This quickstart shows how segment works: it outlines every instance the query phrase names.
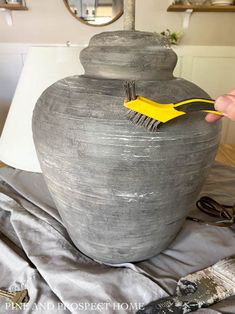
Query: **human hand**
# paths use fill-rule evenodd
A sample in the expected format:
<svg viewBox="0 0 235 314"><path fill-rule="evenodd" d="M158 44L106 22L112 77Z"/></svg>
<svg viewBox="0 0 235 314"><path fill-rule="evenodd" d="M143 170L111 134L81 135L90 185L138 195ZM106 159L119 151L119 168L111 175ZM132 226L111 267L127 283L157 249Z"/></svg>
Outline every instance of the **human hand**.
<svg viewBox="0 0 235 314"><path fill-rule="evenodd" d="M215 109L223 114L223 116L224 116L234 121L235 121L235 90L232 90L230 93L223 95L217 98L215 102ZM209 122L214 122L222 118L221 117L221 116L210 113L208 113L205 118L206 121Z"/></svg>

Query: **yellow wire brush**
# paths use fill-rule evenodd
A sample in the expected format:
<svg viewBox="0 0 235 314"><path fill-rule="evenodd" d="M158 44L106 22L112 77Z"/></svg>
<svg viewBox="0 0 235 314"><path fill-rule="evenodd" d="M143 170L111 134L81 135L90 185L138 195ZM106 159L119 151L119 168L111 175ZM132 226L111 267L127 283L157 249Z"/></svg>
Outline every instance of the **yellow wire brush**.
<svg viewBox="0 0 235 314"><path fill-rule="evenodd" d="M146 98L141 96L135 96L135 82L126 82L125 87L127 96L127 100L124 102L124 106L129 109L127 115L129 120L138 125L142 125L151 131L156 131L158 128L160 123L165 123L180 116L184 115L188 113L197 111L210 112L214 114L223 115L214 109L214 100L208 99L198 98L194 98L181 101L177 103L162 104Z"/></svg>

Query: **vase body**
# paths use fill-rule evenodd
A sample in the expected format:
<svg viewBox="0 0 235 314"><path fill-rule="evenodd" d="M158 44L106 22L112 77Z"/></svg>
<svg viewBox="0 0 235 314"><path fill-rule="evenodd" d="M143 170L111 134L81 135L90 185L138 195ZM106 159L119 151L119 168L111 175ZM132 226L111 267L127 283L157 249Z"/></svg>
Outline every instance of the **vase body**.
<svg viewBox="0 0 235 314"><path fill-rule="evenodd" d="M38 100L33 116L33 132L36 149L46 182L64 223L75 245L85 254L99 261L109 263L118 263L143 260L155 255L168 246L182 226L189 209L193 206L214 157L219 139L220 124L207 124L204 120L204 114L200 112L181 117L162 126L159 131L154 133L133 124L127 120L126 111L123 105L124 95L123 83L127 79L136 80L136 93L162 103L174 102L193 97L209 97L204 91L192 83L182 79L174 78L172 74L176 61L176 54L170 49L165 47L161 38L155 34L140 32L119 32L101 33L93 37L89 46L81 52L81 61L85 69L85 75L70 77L57 82L47 89Z"/></svg>

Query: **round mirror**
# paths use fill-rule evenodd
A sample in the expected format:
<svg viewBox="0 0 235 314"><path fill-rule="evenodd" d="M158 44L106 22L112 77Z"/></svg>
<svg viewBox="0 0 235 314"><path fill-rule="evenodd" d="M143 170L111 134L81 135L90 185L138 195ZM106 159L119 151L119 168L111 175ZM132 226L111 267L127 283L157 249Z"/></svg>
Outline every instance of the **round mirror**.
<svg viewBox="0 0 235 314"><path fill-rule="evenodd" d="M123 0L63 0L66 6L72 15L82 22L89 25L96 26L101 26L109 24L113 22L119 18L123 13Z"/></svg>

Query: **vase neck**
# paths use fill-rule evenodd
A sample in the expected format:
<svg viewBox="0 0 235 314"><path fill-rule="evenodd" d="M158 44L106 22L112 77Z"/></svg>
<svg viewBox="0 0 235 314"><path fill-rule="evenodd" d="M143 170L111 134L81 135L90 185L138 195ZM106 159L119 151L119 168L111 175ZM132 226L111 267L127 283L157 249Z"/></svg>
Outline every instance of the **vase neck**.
<svg viewBox="0 0 235 314"><path fill-rule="evenodd" d="M80 59L85 71L85 75L91 77L95 77L117 79L148 80L165 80L173 78L173 71L177 61L177 57L173 50L169 48L165 39L160 35L156 33L152 33L136 31L117 31L113 32L106 32L96 35L91 39L88 47L82 50L80 55Z"/></svg>

